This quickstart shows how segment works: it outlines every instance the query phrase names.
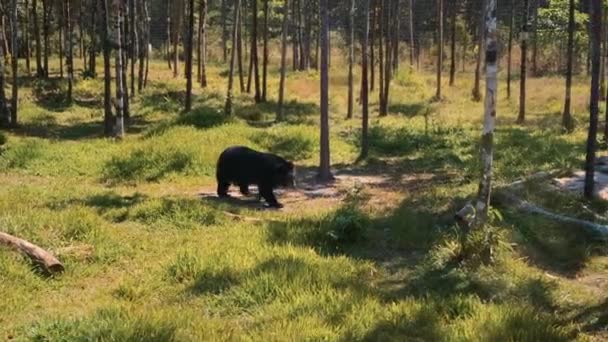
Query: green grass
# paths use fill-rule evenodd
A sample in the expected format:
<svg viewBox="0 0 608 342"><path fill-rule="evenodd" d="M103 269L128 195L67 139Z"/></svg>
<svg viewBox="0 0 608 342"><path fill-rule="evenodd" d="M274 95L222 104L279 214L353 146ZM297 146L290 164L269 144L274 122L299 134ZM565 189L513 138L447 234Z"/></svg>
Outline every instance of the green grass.
<svg viewBox="0 0 608 342"><path fill-rule="evenodd" d="M268 103L256 105L250 94L235 94L235 117L226 119L222 114L226 82L223 65L209 65L209 89L195 88L194 110L182 114L185 81L173 78L163 61L153 61L149 88L134 97L131 122L123 142L102 137L101 79L76 80L74 104L64 101L65 81L27 81L23 85L19 129L0 133L0 229L32 241L56 253L66 266L66 273L50 278L18 253L0 249L0 340L69 341L319 340L342 341L414 340L435 341L557 341L588 338L605 329L605 285L584 281L608 270L605 248L591 237L553 223L499 207L504 220L493 220L492 236L476 235L466 242L474 257L463 264L454 263L463 248L461 234L454 225L452 214L476 192L479 166L478 157L482 104L470 100L472 74L457 74L457 87L445 87L443 102L432 102L434 75L429 71L413 71L403 65L391 89L390 115L382 119L371 113L370 157L356 165L360 135L360 116L346 122L346 75L340 58L334 59L331 76L331 157L336 170L352 169L358 174L387 176L387 184L357 186L333 205L316 198L289 205L284 212L265 212L205 198L201 193L214 191L215 164L220 151L231 145L245 145L285 156L307 171L317 165L319 151L318 106L318 72L290 72L286 92L286 123L274 124L278 71L270 69ZM580 169L584 155L587 79L575 79L573 107L578 126L572 135L563 135L560 130L561 78L530 79L528 123L516 127L517 100L507 100L500 85L494 180L500 185L539 171ZM532 186L523 195L550 208L579 216L583 205L602 213L607 209L602 203L586 203L571 195L554 196ZM484 264L485 238L493 240L494 264ZM225 210L262 220L258 222L230 219ZM377 104L375 91L371 97L373 110Z"/></svg>

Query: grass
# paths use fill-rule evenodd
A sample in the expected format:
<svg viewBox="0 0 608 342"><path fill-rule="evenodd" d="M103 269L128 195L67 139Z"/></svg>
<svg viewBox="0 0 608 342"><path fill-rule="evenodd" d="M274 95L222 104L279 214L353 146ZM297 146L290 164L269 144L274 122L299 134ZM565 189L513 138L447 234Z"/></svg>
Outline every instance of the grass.
<svg viewBox="0 0 608 342"><path fill-rule="evenodd" d="M306 170L318 164L318 73L290 72L286 92L286 123L273 123L279 74L271 68L269 76L269 103L255 105L250 94L235 94L235 118L224 118L222 111L226 82L223 65L209 65L209 89L196 88L193 111L181 114L185 81L173 78L163 61L152 61L150 87L134 98L127 137L119 142L102 137L102 107L92 100L101 96L101 79L76 80L73 104L63 101L64 81L23 81L19 129L0 133L0 228L56 252L66 266L65 274L48 278L15 252L0 249L0 340L27 341L94 341L291 340L369 341L386 340L465 341L560 341L598 337L605 328L605 282L593 281L608 268L605 248L591 237L551 222L500 207L503 219L493 221L492 236L480 235L466 243L476 257L461 266L453 261L463 248L461 234L453 223L452 214L477 190L478 152L482 105L470 100L471 74L457 74L457 87L445 87L441 103L432 102L434 73L410 70L403 64L391 89L390 116L381 119L372 111L369 158L354 166L359 147L360 117L346 122L346 75L340 58L334 58L331 76L331 149L334 168L388 177L386 184L355 186L339 203L328 205L319 198L289 205L284 212L266 212L201 198L200 193L213 192L216 157L229 145L243 145L280 154ZM573 103L577 129L568 136L560 131L561 79L547 77L529 80L529 114L525 125L515 125L518 102L505 98L501 83L496 140L495 179L499 185L539 171L580 169L584 155L587 78L575 79ZM540 186L527 189L526 196L540 204L577 215L586 206L602 213L607 209L602 203L586 203L571 195L547 198ZM482 262L486 237L493 241L494 264ZM224 210L258 218L261 222L238 221L225 216ZM376 107L377 92L371 95L372 106Z"/></svg>

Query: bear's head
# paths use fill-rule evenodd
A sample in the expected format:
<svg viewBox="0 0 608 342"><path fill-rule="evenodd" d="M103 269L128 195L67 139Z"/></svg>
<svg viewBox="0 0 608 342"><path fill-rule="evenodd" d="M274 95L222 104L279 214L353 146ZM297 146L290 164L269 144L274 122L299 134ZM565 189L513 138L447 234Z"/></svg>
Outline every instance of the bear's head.
<svg viewBox="0 0 608 342"><path fill-rule="evenodd" d="M281 160L277 166L276 179L279 186L296 188L296 170L295 166L291 161Z"/></svg>

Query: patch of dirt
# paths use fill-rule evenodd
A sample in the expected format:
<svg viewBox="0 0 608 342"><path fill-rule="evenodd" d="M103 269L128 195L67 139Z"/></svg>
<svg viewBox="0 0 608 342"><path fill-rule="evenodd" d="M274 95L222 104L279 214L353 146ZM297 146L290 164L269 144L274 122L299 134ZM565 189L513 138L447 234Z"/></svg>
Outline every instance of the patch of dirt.
<svg viewBox="0 0 608 342"><path fill-rule="evenodd" d="M604 156L605 157L600 157L596 160L594 177L595 181L595 196L600 199L608 201L608 157ZM558 188L569 191L574 192L578 194L582 194L584 190L585 178L585 171L577 171L572 176L568 177L554 179L553 182Z"/></svg>

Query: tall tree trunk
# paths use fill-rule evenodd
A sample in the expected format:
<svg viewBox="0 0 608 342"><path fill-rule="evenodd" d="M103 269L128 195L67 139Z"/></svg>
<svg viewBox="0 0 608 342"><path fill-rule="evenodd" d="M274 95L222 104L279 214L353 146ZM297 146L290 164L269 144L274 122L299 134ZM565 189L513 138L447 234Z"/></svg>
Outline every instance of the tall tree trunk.
<svg viewBox="0 0 608 342"><path fill-rule="evenodd" d="M382 92L383 96L380 105L380 113L382 117L388 115L388 109L390 85L392 74L391 67L392 69L392 58L393 54L392 52L393 46L390 44L393 40L391 35L390 26L395 27L396 25L394 21L395 16L393 11L395 10L393 7L396 0L387 0L386 17L384 21L385 29L385 52L384 75L383 83L379 85L384 88Z"/></svg>
<svg viewBox="0 0 608 342"><path fill-rule="evenodd" d="M92 0L91 3L92 6L91 11L91 22L89 36L90 36L89 59L89 71L93 78L96 76L96 65L97 43L97 25L96 27L97 18L98 0Z"/></svg>
<svg viewBox="0 0 608 342"><path fill-rule="evenodd" d="M532 54L531 58L532 66L532 75L538 76L538 67L537 63L538 47L538 18L539 0L532 0L533 4L532 39Z"/></svg>
<svg viewBox="0 0 608 342"><path fill-rule="evenodd" d="M378 37L378 71L379 101L379 116L385 116L386 114L382 111L383 107L384 95L384 54L384 46L385 26L384 24L386 20L385 15L385 5L388 0L380 0L380 5L378 17L379 34Z"/></svg>
<svg viewBox="0 0 608 342"><path fill-rule="evenodd" d="M120 51L122 54L121 65L122 75L121 79L122 83L122 104L123 108L122 110L123 120L126 124L130 119L130 102L128 80L128 64L129 60L128 51L129 39L128 35L129 29L128 21L129 15L129 9L127 3L123 0L119 0L121 4L121 20L122 26L120 36L122 40L120 41L121 47Z"/></svg>
<svg viewBox="0 0 608 342"><path fill-rule="evenodd" d="M284 110L284 98L285 88L286 66L287 41L287 37L289 10L289 0L284 0L283 13L283 17L281 39L281 61L280 80L278 102L278 108L276 120L277 122L281 122L285 119Z"/></svg>
<svg viewBox="0 0 608 342"><path fill-rule="evenodd" d="M65 20L66 25L65 32L66 59L67 74L68 82L67 100L70 104L72 101L73 79L73 50L72 19L70 1L72 0L64 0Z"/></svg>
<svg viewBox="0 0 608 342"><path fill-rule="evenodd" d="M510 6L509 25L508 48L507 59L508 57L507 66L507 98L510 99L511 95L511 82L512 60L512 53L513 37L514 15L514 0L510 0Z"/></svg>
<svg viewBox="0 0 608 342"><path fill-rule="evenodd" d="M114 119L112 111L111 77L111 63L110 58L111 58L110 15L108 1L110 0L100 0L103 13L102 17L103 21L103 26L102 30L103 38L103 50L104 72L104 134L111 137L114 133Z"/></svg>
<svg viewBox="0 0 608 342"><path fill-rule="evenodd" d="M6 97L5 88L6 84L5 75L5 61L4 50L0 47L0 124L4 127L11 127L11 115L10 111L8 107L8 101ZM0 46L2 46L6 43L4 41L5 37L0 34Z"/></svg>
<svg viewBox="0 0 608 342"><path fill-rule="evenodd" d="M370 92L373 92L375 87L375 56L374 49L376 32L377 14L377 4L379 0L372 0L371 16L370 41L370 80L369 78L370 84Z"/></svg>
<svg viewBox="0 0 608 342"><path fill-rule="evenodd" d="M80 0L79 3L79 26L79 44L80 42L79 49L79 58L83 59L83 70L86 70L87 65L84 38L84 31L83 24L84 12L83 8L84 4L84 0Z"/></svg>
<svg viewBox="0 0 608 342"><path fill-rule="evenodd" d="M368 93L369 89L368 84L368 53L369 55L368 46L369 37L370 15L370 0L364 0L365 7L364 10L364 23L363 40L361 49L362 53L361 70L361 94L362 116L361 150L359 159L363 159L367 158L369 150L368 130L369 110L369 98Z"/></svg>
<svg viewBox="0 0 608 342"><path fill-rule="evenodd" d="M175 16L174 16L172 21L175 25L172 30L173 48L173 77L177 78L179 74L179 42L180 38L181 30L183 7L183 0L179 0L174 3L175 8L174 11Z"/></svg>
<svg viewBox="0 0 608 342"><path fill-rule="evenodd" d="M522 123L525 121L526 105L526 90L527 56L528 30L529 24L528 22L529 4L528 0L524 0L523 25L521 35L521 60L520 83L520 102L519 113L517 123Z"/></svg>
<svg viewBox="0 0 608 342"><path fill-rule="evenodd" d="M575 0L569 0L569 12L568 35L567 67L566 68L566 82L565 99L564 110L562 120L562 125L567 132L571 132L573 128L573 124L571 112L571 96L572 74L573 63L574 45L575 17ZM608 123L607 121L605 131L605 140L608 140Z"/></svg>
<svg viewBox="0 0 608 342"><path fill-rule="evenodd" d="M148 79L149 71L150 47L150 39L151 19L149 15L148 4L148 0L143 0L143 6L145 22L145 67L143 87L146 88Z"/></svg>
<svg viewBox="0 0 608 342"><path fill-rule="evenodd" d="M228 6L227 1L229 0L221 0L220 10L221 30L221 39L223 58L223 62L226 63L227 61L227 42L228 38L227 21L227 16Z"/></svg>
<svg viewBox="0 0 608 342"><path fill-rule="evenodd" d="M26 72L29 77L31 74L30 58L31 56L30 40L29 15L29 5L28 0L25 0L24 7L25 21L23 25L25 29L23 31L25 50L26 68Z"/></svg>
<svg viewBox="0 0 608 342"><path fill-rule="evenodd" d="M601 45L600 47L602 28L602 0L591 0L590 11L590 36L592 51L591 70L590 111L590 121L587 144L585 169L586 173L585 180L584 194L586 198L591 199L594 194L594 186L595 164L597 144L597 137L599 106L598 107L599 97L599 82Z"/></svg>
<svg viewBox="0 0 608 342"><path fill-rule="evenodd" d="M451 27L451 56L450 74L449 85L452 86L454 85L456 69L456 24L457 16L458 4L457 0L452 0Z"/></svg>
<svg viewBox="0 0 608 342"><path fill-rule="evenodd" d="M171 21L172 13L171 9L171 5L173 1L167 1L167 41L166 43L167 61L169 69L172 69L171 56L172 34L171 25L172 25Z"/></svg>
<svg viewBox="0 0 608 342"><path fill-rule="evenodd" d="M355 5L355 0L350 0L349 25L349 49L348 64L349 62L348 71L348 94L347 115L347 119L351 119L353 116L353 104L354 100L353 79L354 50L354 27Z"/></svg>
<svg viewBox="0 0 608 342"><path fill-rule="evenodd" d="M241 94L246 91L244 78L243 57L243 41L242 36L243 18L242 20L243 14L240 10L239 19L239 25L237 29L237 65L239 77L239 82Z"/></svg>
<svg viewBox="0 0 608 342"><path fill-rule="evenodd" d="M399 55L399 48L401 37L401 22L400 18L401 14L400 4L401 0L394 0L393 20L393 24L395 29L390 32L393 32L392 47L392 56L391 77L398 71L399 67L400 60Z"/></svg>
<svg viewBox="0 0 608 342"><path fill-rule="evenodd" d="M299 0L293 0L291 6L292 7L291 14L292 12L291 19L291 30L292 38L291 36L292 48L292 67L293 71L296 71L299 65L299 56L298 29L297 27L298 23L298 19L296 7Z"/></svg>
<svg viewBox="0 0 608 342"><path fill-rule="evenodd" d="M252 30L251 35L252 39L251 44L251 53L254 72L254 79L255 91L254 98L256 103L260 103L262 101L261 94L259 72L259 65L258 56L257 49L258 51L257 40L257 28L258 24L257 19L257 0L251 0L252 8Z"/></svg>
<svg viewBox="0 0 608 342"><path fill-rule="evenodd" d="M236 0L234 8L234 16L232 38L232 45L230 63L229 73L228 78L228 86L224 112L226 116L231 116L233 111L233 105L232 101L233 95L233 78L235 62L236 52L237 35L240 17L241 0Z"/></svg>
<svg viewBox="0 0 608 342"><path fill-rule="evenodd" d="M320 130L320 159L319 180L325 182L333 179L330 168L329 114L329 72L328 67L329 45L329 25L328 0L320 0L321 34L321 50L320 73L320 107L321 111Z"/></svg>
<svg viewBox="0 0 608 342"><path fill-rule="evenodd" d="M123 62L123 50L122 46L123 40L122 36L123 24L123 19L122 0L113 0L113 10L115 17L116 15L114 31L115 36L114 39L117 45L117 51L115 55L115 69L116 91L116 114L114 130L114 137L119 138L124 138L124 100L125 98L124 93L125 83L123 80L124 73Z"/></svg>
<svg viewBox="0 0 608 342"><path fill-rule="evenodd" d="M200 37L200 62L200 80L201 87L205 88L207 85L207 70L206 66L207 46L207 0L200 0L200 18L199 16L200 26L199 24L200 29L199 33Z"/></svg>
<svg viewBox="0 0 608 342"><path fill-rule="evenodd" d="M64 62L64 38L63 38L65 33L64 30L65 22L60 20L59 27L59 37L58 41L59 45L59 62L60 78L64 78L64 68L63 70ZM61 10L62 14L65 10L64 11L65 4L63 0L61 0L60 5L62 6Z"/></svg>
<svg viewBox="0 0 608 342"><path fill-rule="evenodd" d="M268 26L269 4L269 0L264 0L264 21L263 44L263 61L262 84L262 90L261 101L266 103L267 97L267 78L268 56L268 30L269 30Z"/></svg>
<svg viewBox="0 0 608 342"><path fill-rule="evenodd" d="M187 84L185 106L185 111L190 111L192 108L192 81L193 59L194 33L194 0L189 0L188 33L186 50L186 68Z"/></svg>
<svg viewBox="0 0 608 342"><path fill-rule="evenodd" d="M482 59L484 42L485 22L485 18L482 16L479 23L478 34L478 47L476 63L475 76L474 87L472 92L472 96L474 101L480 101L481 99L480 85L481 71L481 63ZM486 4L488 0L482 0L482 9L485 9Z"/></svg>
<svg viewBox="0 0 608 342"><path fill-rule="evenodd" d="M487 221L490 202L492 182L493 145L496 115L497 83L497 73L498 69L497 62L498 49L496 17L497 0L487 0L487 7L484 8L486 45L486 91L485 102L484 125L481 144L481 155L482 173L476 206L475 227L483 227Z"/></svg>
<svg viewBox="0 0 608 342"><path fill-rule="evenodd" d="M41 35L39 27L37 11L37 0L32 0L32 7L31 7L33 27L34 32L35 46L36 70L36 75L40 78L44 76L44 70L42 65L41 44Z"/></svg>
<svg viewBox="0 0 608 342"><path fill-rule="evenodd" d="M132 98L135 94L135 66L137 58L137 39L138 41L136 26L137 28L136 19L137 15L136 11L135 0L129 0L129 13L130 21L129 19L130 34L129 38L130 42L129 48L130 60L130 95Z"/></svg>
<svg viewBox="0 0 608 342"><path fill-rule="evenodd" d="M409 41L410 47L410 65L412 68L414 64L415 54L415 50L414 29L414 17L413 12L414 0L409 0L409 29L410 39L409 37L410 43Z"/></svg>
<svg viewBox="0 0 608 342"><path fill-rule="evenodd" d="M444 2L443 0L437 0L438 10L438 39L437 50L438 54L437 59L437 76L436 93L435 97L439 102L441 99L441 85L442 77L443 55L443 50L444 40L443 36L444 32L443 26Z"/></svg>
<svg viewBox="0 0 608 342"><path fill-rule="evenodd" d="M17 117L18 109L18 53L19 49L18 40L18 18L17 14L18 0L12 0L11 17L11 47L12 81L12 85L11 116L10 124L12 127L16 127L18 123Z"/></svg>

